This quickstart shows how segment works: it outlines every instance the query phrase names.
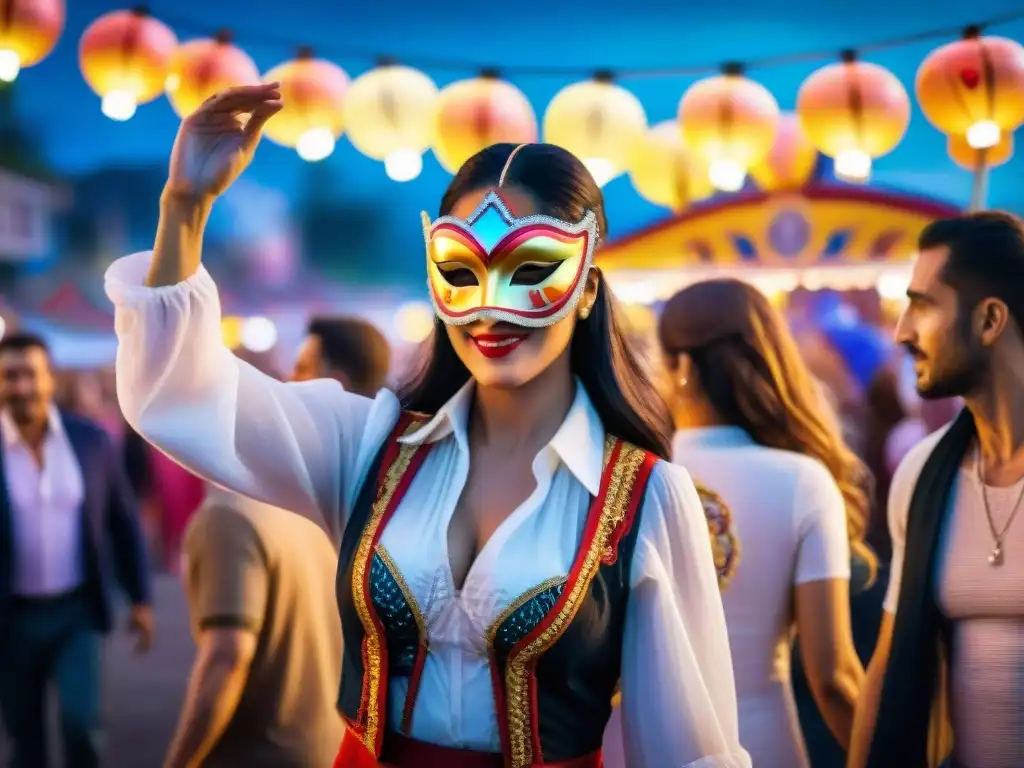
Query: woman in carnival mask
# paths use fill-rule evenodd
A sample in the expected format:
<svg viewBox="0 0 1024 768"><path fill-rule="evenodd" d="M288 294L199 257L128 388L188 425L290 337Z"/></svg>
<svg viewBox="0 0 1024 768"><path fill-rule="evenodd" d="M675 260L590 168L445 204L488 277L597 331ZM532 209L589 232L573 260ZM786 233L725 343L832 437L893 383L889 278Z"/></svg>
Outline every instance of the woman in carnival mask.
<svg viewBox="0 0 1024 768"><path fill-rule="evenodd" d="M107 291L117 307L119 397L127 420L147 439L181 463L220 485L308 517L324 527L339 546L338 596L345 640L339 707L349 727L334 765L437 768L599 767L603 731L620 678L629 758L634 767L748 768L750 759L739 745L735 694L723 613L701 504L686 470L666 462L671 432L669 416L622 341L609 291L591 261L605 227L601 192L579 161L556 147L496 145L470 159L451 182L436 221L425 221L428 280L438 318L422 372L401 396L383 389L373 400L345 392L337 382L277 383L234 357L222 344L217 289L200 263L202 231L212 203L249 164L263 124L281 107L280 91L271 84L233 89L217 96L182 124L174 147L154 251L121 259L107 273Z"/></svg>

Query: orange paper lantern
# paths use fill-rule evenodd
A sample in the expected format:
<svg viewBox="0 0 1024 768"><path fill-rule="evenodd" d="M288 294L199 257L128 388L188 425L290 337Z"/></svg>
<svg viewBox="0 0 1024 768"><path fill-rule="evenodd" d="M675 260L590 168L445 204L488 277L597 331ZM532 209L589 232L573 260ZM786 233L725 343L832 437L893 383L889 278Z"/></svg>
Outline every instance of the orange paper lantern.
<svg viewBox="0 0 1024 768"><path fill-rule="evenodd" d="M947 143L948 154L958 166L966 170L973 171L978 170L983 165L988 168L997 167L1006 163L1012 157L1014 148L1013 133L1003 133L998 144L994 147L982 149L976 149L970 145L965 137L959 136L949 136Z"/></svg>
<svg viewBox="0 0 1024 768"><path fill-rule="evenodd" d="M52 51L64 28L66 12L64 0L0 0L0 82L13 82L22 68L36 65Z"/></svg>
<svg viewBox="0 0 1024 768"><path fill-rule="evenodd" d="M301 157L308 161L317 161L325 158L333 152L337 138L341 136L344 126L344 97L350 81L346 73L339 67L325 60L314 58L310 49L302 49L295 60L282 64L268 72L264 79L268 82L280 82L283 108L267 122L264 131L266 137L278 144L296 149Z"/></svg>
<svg viewBox="0 0 1024 768"><path fill-rule="evenodd" d="M772 148L768 155L750 168L750 175L763 191L780 191L795 190L804 186L813 174L818 158L818 151L804 133L797 115L789 112L781 114Z"/></svg>
<svg viewBox="0 0 1024 768"><path fill-rule="evenodd" d="M90 88L102 98L103 113L115 120L126 120L134 115L137 105L152 101L163 93L170 64L178 44L176 37L169 27L148 15L143 9L111 12L94 21L84 32L79 42L79 63L83 76Z"/></svg>
<svg viewBox="0 0 1024 768"><path fill-rule="evenodd" d="M915 87L918 101L927 119L940 130L950 135L962 136L976 149L997 146L1003 133L1011 133L1024 122L1024 46L1010 39L998 37L981 37L977 29L970 29L963 40L945 45L931 53L918 68Z"/></svg>
<svg viewBox="0 0 1024 768"><path fill-rule="evenodd" d="M693 202L709 197L714 191L709 179L707 167L685 146L676 120L669 120L652 127L632 145L629 158L629 176L636 191L647 201L679 212Z"/></svg>
<svg viewBox="0 0 1024 768"><path fill-rule="evenodd" d="M484 148L497 143L531 143L537 141L538 133L536 116L530 103L520 90L490 71L477 78L455 82L442 89L439 95L434 120L434 132L433 149L441 165L451 173L455 173L465 161Z"/></svg>
<svg viewBox="0 0 1024 768"><path fill-rule="evenodd" d="M779 108L772 94L761 85L742 76L739 66L729 66L725 74L698 81L685 92L679 104L678 115L686 145L708 163L710 179L716 188L733 193L740 189L750 168L764 158L772 148L779 118Z"/></svg>
<svg viewBox="0 0 1024 768"><path fill-rule="evenodd" d="M223 32L215 38L194 40L180 46L172 59L166 83L166 92L173 109L183 119L190 115L209 98L226 89L237 86L258 84L260 80L259 71L252 59L243 51L230 43L230 34Z"/></svg>
<svg viewBox="0 0 1024 768"><path fill-rule="evenodd" d="M835 160L836 176L853 181L866 181L870 175L872 159L888 154L902 139L909 124L911 107L908 94L898 79L886 69L877 65L856 60L852 53L846 53L842 62L823 67L808 77L800 88L797 99L797 111L805 134L816 148Z"/></svg>

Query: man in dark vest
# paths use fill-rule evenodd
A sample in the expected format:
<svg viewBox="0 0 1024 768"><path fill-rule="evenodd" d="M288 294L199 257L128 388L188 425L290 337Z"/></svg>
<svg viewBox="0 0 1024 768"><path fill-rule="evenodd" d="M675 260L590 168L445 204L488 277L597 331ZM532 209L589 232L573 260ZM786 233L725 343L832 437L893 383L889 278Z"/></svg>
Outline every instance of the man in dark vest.
<svg viewBox="0 0 1024 768"><path fill-rule="evenodd" d="M114 584L118 581L132 604L131 626L139 635L139 650L146 650L152 641L153 619L149 606L150 580L136 509L119 458L107 434L97 424L57 410L53 404L54 380L48 350L42 339L26 333L11 333L0 340L0 710L14 750L12 768L44 768L48 765L45 694L53 683L59 699L65 764L74 768L92 768L99 765L101 635L113 626Z"/></svg>
<svg viewBox="0 0 1024 768"><path fill-rule="evenodd" d="M1006 213L984 212L932 223L920 235L919 254L908 289L909 302L897 326L897 337L914 359L918 392L925 398L963 397L967 408L950 424L912 449L898 468L891 483L888 516L893 545L892 568L883 621L856 718L849 768L920 768L945 763L960 768L1024 766L1024 687L1019 682L1024 663L1024 520L1018 520L1024 490L1024 221Z"/></svg>

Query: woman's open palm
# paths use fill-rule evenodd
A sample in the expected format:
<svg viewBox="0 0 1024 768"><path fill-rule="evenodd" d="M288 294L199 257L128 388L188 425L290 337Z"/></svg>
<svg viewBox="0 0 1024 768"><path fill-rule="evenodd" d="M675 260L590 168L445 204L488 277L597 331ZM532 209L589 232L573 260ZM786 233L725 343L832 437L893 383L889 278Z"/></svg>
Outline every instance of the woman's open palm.
<svg viewBox="0 0 1024 768"><path fill-rule="evenodd" d="M251 162L265 122L282 108L279 83L231 88L209 99L194 113L183 121L177 135L171 156L167 189L178 195L200 199L216 197L223 193Z"/></svg>

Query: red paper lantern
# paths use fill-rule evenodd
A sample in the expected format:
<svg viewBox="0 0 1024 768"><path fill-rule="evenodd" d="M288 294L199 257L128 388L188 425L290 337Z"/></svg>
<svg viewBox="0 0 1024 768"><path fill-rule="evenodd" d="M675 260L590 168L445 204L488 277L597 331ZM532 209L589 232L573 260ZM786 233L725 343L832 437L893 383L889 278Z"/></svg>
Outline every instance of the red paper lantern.
<svg viewBox="0 0 1024 768"><path fill-rule="evenodd" d="M13 82L22 68L36 65L52 51L64 28L66 11L64 0L0 0L0 82Z"/></svg>
<svg viewBox="0 0 1024 768"><path fill-rule="evenodd" d="M531 143L537 141L538 133L536 116L530 103L520 90L490 71L476 78L453 83L442 89L439 95L434 120L434 152L442 166L451 173L455 173L465 161L481 150L495 143Z"/></svg>
<svg viewBox="0 0 1024 768"><path fill-rule="evenodd" d="M283 108L267 122L264 131L266 137L278 144L296 149L301 157L308 161L322 160L333 152L336 140L341 136L344 126L344 97L350 82L348 75L338 66L328 61L314 58L311 49L303 48L295 60L279 65L266 74L264 81L280 83Z"/></svg>
<svg viewBox="0 0 1024 768"><path fill-rule="evenodd" d="M216 38L194 40L180 46L172 59L166 83L166 92L173 109L183 119L189 116L210 97L228 88L244 85L254 85L260 82L259 71L252 59L243 51L231 43L230 33L222 32Z"/></svg>
<svg viewBox="0 0 1024 768"><path fill-rule="evenodd" d="M171 60L177 48L177 39L171 29L141 9L110 12L95 21L84 32L79 44L79 63L83 76L90 88L102 98L103 112L113 120L126 120L134 115L137 105L152 101L163 93Z"/></svg>
<svg viewBox="0 0 1024 768"><path fill-rule="evenodd" d="M978 29L970 29L962 40L945 45L931 53L918 68L915 87L918 101L927 119L940 130L950 135L965 137L969 144L977 149L997 146L1003 133L1011 133L1024 122L1024 46L1014 40L998 37L980 36Z"/></svg>
<svg viewBox="0 0 1024 768"><path fill-rule="evenodd" d="M818 150L834 159L837 177L862 182L869 178L873 159L889 153L902 139L909 124L911 107L909 97L898 78L886 69L877 65L856 60L852 52L847 52L843 62L823 67L808 77L800 88L797 99L797 110L804 133Z"/></svg>

